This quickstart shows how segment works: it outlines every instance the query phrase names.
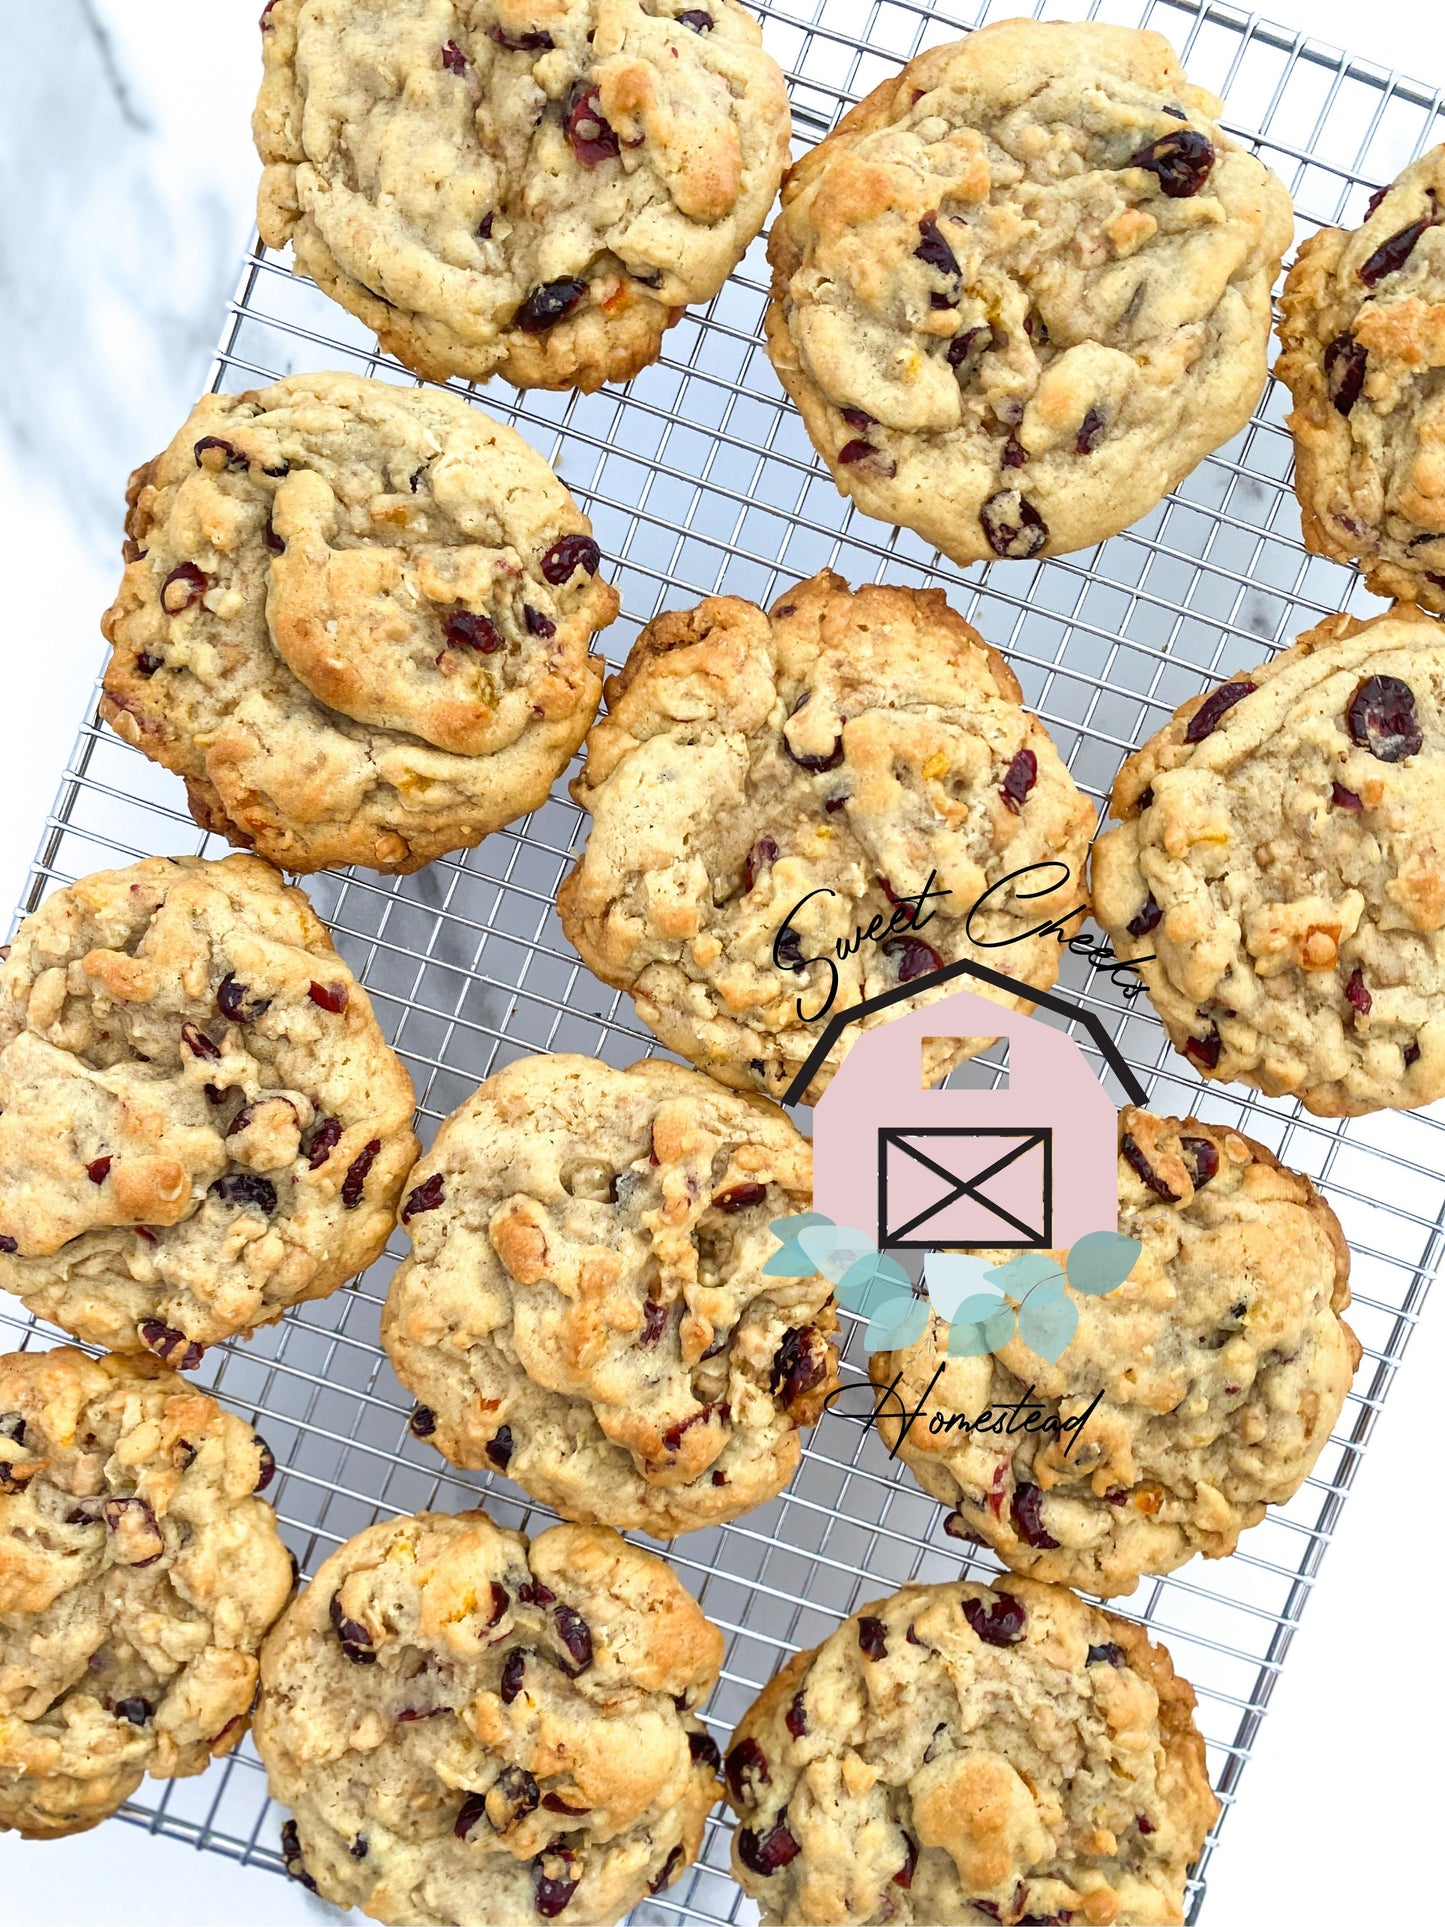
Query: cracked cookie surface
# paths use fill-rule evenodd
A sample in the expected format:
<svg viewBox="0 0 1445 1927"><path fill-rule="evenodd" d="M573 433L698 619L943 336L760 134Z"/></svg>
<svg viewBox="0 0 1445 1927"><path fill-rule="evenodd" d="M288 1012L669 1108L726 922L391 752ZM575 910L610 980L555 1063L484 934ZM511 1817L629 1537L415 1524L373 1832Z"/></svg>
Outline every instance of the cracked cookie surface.
<svg viewBox="0 0 1445 1927"><path fill-rule="evenodd" d="M1375 194L1364 222L1353 231L1325 227L1303 242L1287 278L1281 302L1279 378L1290 388L1295 406L1288 420L1295 441L1295 480L1307 546L1336 560L1355 563L1376 595L1415 601L1439 614L1445 610L1445 225L1445 150L1442 144Z"/></svg>
<svg viewBox="0 0 1445 1927"><path fill-rule="evenodd" d="M288 1871L340 1907L355 1906L393 1927L530 1927L555 1917L607 1927L637 1901L666 1889L698 1852L706 1816L719 1794L718 1748L695 1713L719 1674L724 1640L662 1561L602 1529L565 1524L529 1540L477 1512L404 1518L368 1528L330 1557L266 1643L254 1736L276 1798L296 1813L281 1835Z"/></svg>
<svg viewBox="0 0 1445 1927"><path fill-rule="evenodd" d="M972 1359L947 1355L948 1328L935 1316L915 1346L870 1360L875 1387L895 1386L905 1411L926 1410L907 1430L885 1404L878 1428L927 1492L955 1511L957 1529L983 1539L1014 1570L1093 1593L1129 1593L1141 1575L1171 1571L1197 1552L1219 1558L1235 1550L1241 1531L1290 1498L1313 1468L1342 1407L1361 1351L1341 1314L1348 1304L1348 1249L1336 1218L1309 1182L1241 1133L1193 1120L1162 1119L1131 1107L1120 1114L1119 1229L1144 1247L1127 1282L1102 1297L1069 1294L1080 1316L1077 1332L1055 1363L1044 1361L1016 1335L995 1353ZM1040 1407L1034 1430L967 1432L961 1425L1028 1398ZM1046 1420L1074 1423L1071 1432L1042 1430Z"/></svg>
<svg viewBox="0 0 1445 1927"><path fill-rule="evenodd" d="M853 108L829 137L789 171L769 245L774 284L766 331L773 363L839 488L869 514L914 529L957 562L1063 554L1101 541L1145 515L1209 453L1245 425L1265 382L1272 286L1293 227L1288 192L1264 166L1219 131L1220 102L1188 82L1162 35L1101 24L1005 21L924 53Z"/></svg>
<svg viewBox="0 0 1445 1927"><path fill-rule="evenodd" d="M600 556L588 522L546 463L520 436L456 396L334 373L290 376L261 391L204 397L166 450L130 478L125 577L102 626L113 647L101 712L124 739L183 778L197 823L294 872L355 863L392 873L410 872L536 808L583 738L597 708L602 665L587 653L591 635L614 619L618 596L599 576Z"/></svg>
<svg viewBox="0 0 1445 1927"><path fill-rule="evenodd" d="M257 858L236 855L223 860L149 858L125 870L98 872L52 895L22 924L0 973L0 1287L80 1339L124 1352L151 1350L174 1367L191 1368L203 1347L277 1319L292 1304L326 1295L378 1256L394 1221L395 1201L418 1148L410 1127L414 1098L406 1070L382 1037L369 1002L303 894Z"/></svg>
<svg viewBox="0 0 1445 1927"><path fill-rule="evenodd" d="M827 998L836 1012L968 956L1018 980L1017 997L980 985L980 993L1028 1010L1030 989L1049 989L1058 973L1057 919L1068 937L1085 901L1081 874L1095 818L1004 660L950 609L941 591L849 586L829 571L783 593L770 613L730 596L653 619L607 687L607 715L588 736L587 761L571 790L593 819L587 845L557 899L565 933L597 976L632 995L639 1015L666 1045L732 1086L783 1096L821 1038ZM934 1040L925 1047L925 1078L933 1083L987 1040ZM849 1028L811 1079L807 1102L819 1097L858 1027ZM950 994L947 983L919 992L919 1003Z"/></svg>
<svg viewBox="0 0 1445 1927"><path fill-rule="evenodd" d="M423 1404L425 1436L457 1465L501 1471L568 1518L648 1531L659 1539L731 1518L777 1495L799 1464L801 1426L815 1421L837 1377L830 1287L824 1278L766 1278L761 1267L780 1246L767 1227L774 1218L812 1208L812 1149L780 1109L674 1064L646 1059L623 1072L582 1056L524 1058L493 1076L444 1125L410 1177L401 1217L415 1248L393 1276L381 1334L399 1378Z"/></svg>
<svg viewBox="0 0 1445 1927"><path fill-rule="evenodd" d="M293 1566L268 1503L253 1494L268 1483L274 1463L247 1424L150 1359L91 1358L67 1347L0 1356L0 1825L37 1839L91 1828L123 1803L147 1774L164 1779L196 1774L238 1742L246 1728L257 1682L260 1642L291 1594Z"/></svg>
<svg viewBox="0 0 1445 1927"><path fill-rule="evenodd" d="M482 380L496 373L521 386L593 388L629 378L657 357L665 330L720 289L767 218L787 159L791 116L782 75L750 14L730 0L300 0L275 0L263 19L264 78L253 127L264 168L257 221L267 246L292 245L297 266L378 334L384 347L423 376Z"/></svg>
<svg viewBox="0 0 1445 1927"><path fill-rule="evenodd" d="M733 1875L760 1907L764 1927L880 1927L887 1922L939 1927L1064 1920L1135 1927L1181 1922L1184 1878L1218 1809L1207 1779L1192 1690L1146 1633L1058 1587L1006 1577L995 1590L972 1582L909 1586L849 1618L823 1645L790 1658L742 1720L725 1759L726 1784L740 1823L733 1845Z"/></svg>
<svg viewBox="0 0 1445 1927"><path fill-rule="evenodd" d="M1445 1093L1445 774L1445 627L1406 603L1371 621L1332 616L1275 658L1182 705L1171 722L1125 762L1114 784L1111 810L1122 821L1097 840L1091 866L1095 913L1121 959L1133 959L1174 1044L1204 1076L1249 1083L1328 1117L1423 1106Z"/></svg>

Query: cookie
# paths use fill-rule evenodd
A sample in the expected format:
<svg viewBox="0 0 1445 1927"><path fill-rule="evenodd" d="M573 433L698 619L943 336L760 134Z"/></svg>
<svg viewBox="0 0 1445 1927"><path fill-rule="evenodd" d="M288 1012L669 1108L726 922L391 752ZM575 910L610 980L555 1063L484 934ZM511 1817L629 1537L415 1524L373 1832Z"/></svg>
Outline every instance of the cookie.
<svg viewBox="0 0 1445 1927"><path fill-rule="evenodd" d="M568 1519L644 1530L660 1539L733 1517L777 1495L800 1462L800 1426L814 1423L837 1380L833 1308L826 1279L765 1277L762 1266L780 1248L769 1221L812 1207L811 1145L767 1100L734 1094L693 1070L651 1059L620 1071L589 1058L563 1054L520 1059L493 1076L446 1122L410 1177L401 1216L415 1248L393 1275L381 1333L399 1379L421 1402L412 1427L461 1467L500 1470Z"/></svg>
<svg viewBox="0 0 1445 1927"><path fill-rule="evenodd" d="M336 374L290 376L261 391L204 397L166 451L131 476L124 580L102 626L113 647L101 713L127 742L184 778L196 822L296 873L356 863L405 874L539 806L595 715L602 673L587 644L618 610L587 521L545 462L521 437L456 396Z"/></svg>
<svg viewBox="0 0 1445 1927"><path fill-rule="evenodd" d="M369 1002L303 894L254 857L147 859L126 869L98 872L54 894L22 924L0 973L0 1288L82 1340L123 1352L152 1351L171 1367L193 1369L205 1346L276 1320L292 1304L326 1295L380 1254L394 1221L395 1204L418 1147L409 1125L414 1099L407 1072L382 1037Z"/></svg>
<svg viewBox="0 0 1445 1927"><path fill-rule="evenodd" d="M1215 1559L1235 1550L1241 1531L1293 1496L1314 1465L1342 1408L1361 1350L1341 1313L1349 1303L1347 1246L1335 1216L1305 1177L1282 1167L1264 1147L1230 1129L1128 1109L1119 1117L1119 1230L1143 1246L1128 1281L1103 1297L1070 1293L1079 1328L1055 1363L1047 1362L1015 1336L991 1356L949 1357L948 1327L937 1318L907 1351L875 1354L869 1368L879 1392L879 1432L927 1491L954 1511L948 1529L986 1542L1012 1570L1102 1595L1131 1592L1141 1575L1170 1572L1198 1552Z"/></svg>
<svg viewBox="0 0 1445 1927"><path fill-rule="evenodd" d="M294 1567L268 1504L256 1496L275 1470L270 1455L248 1425L151 1359L91 1358L70 1347L0 1356L0 1826L37 1839L87 1830L121 1806L148 1773L159 1780L194 1775L237 1744L249 1721L262 1638L286 1604Z"/></svg>
<svg viewBox="0 0 1445 1927"><path fill-rule="evenodd" d="M769 614L733 596L656 617L641 633L622 671L607 681L607 717L594 728L572 794L593 817L587 846L557 898L565 933L597 976L632 995L639 1015L665 1044L731 1086L783 1096L821 1039L828 1016L969 957L1019 981L1017 996L968 983L1016 1009L1055 981L1059 954L1086 902L1081 879L1094 817L1003 659L950 609L941 591L849 586L827 570L786 593ZM935 1082L987 1040L927 1040L925 1081ZM807 1102L818 1098L859 1027L851 1025L810 1079ZM861 1021L870 1025L957 989L957 979Z"/></svg>
<svg viewBox="0 0 1445 1927"><path fill-rule="evenodd" d="M1190 84L1161 34L1108 25L1009 20L921 54L848 113L831 135L790 170L768 248L774 276L766 329L770 356L839 489L870 515L913 529L958 563L1062 554L1098 543L1145 515L1210 452L1245 426L1265 381L1273 283L1293 231L1290 196L1268 169L1219 130L1220 101Z"/></svg>
<svg viewBox="0 0 1445 1927"><path fill-rule="evenodd" d="M272 0L262 19L265 76L252 126L264 168L257 221L266 246L292 245L296 267L377 334L384 349L433 379L502 377L522 387L596 389L603 381L625 381L657 357L665 330L718 291L762 226L787 161L790 115L784 80L750 15L732 0L391 0L359 10L350 0Z"/></svg>
<svg viewBox="0 0 1445 1927"><path fill-rule="evenodd" d="M724 1763L729 1797L740 1819L733 1850L734 1876L760 1907L763 1927L820 1927L1039 1921L1182 1923L1183 1879L1219 1809L1206 1778L1204 1744L1194 1724L1194 1693L1142 1630L1059 1588L1012 1578L996 1591L972 1582L910 1585L848 1619L818 1648L792 1656L743 1718Z"/></svg>
<svg viewBox="0 0 1445 1927"><path fill-rule="evenodd" d="M1324 228L1303 243L1286 279L1279 332L1283 350L1276 368L1296 404L1288 419L1295 443L1295 480L1307 547L1334 560L1357 563L1372 591L1445 613L1445 401L1436 372L1445 362L1445 149L1439 145L1375 195L1359 229Z"/></svg>
<svg viewBox="0 0 1445 1927"><path fill-rule="evenodd" d="M719 1676L724 1640L662 1561L602 1529L559 1525L531 1542L476 1512L421 1515L375 1524L332 1554L266 1643L254 1736L275 1798L295 1811L281 1834L288 1872L327 1899L398 1927L528 1927L556 1917L606 1927L647 1895L665 1890L697 1853L706 1816L719 1794L719 1750L694 1712Z"/></svg>
<svg viewBox="0 0 1445 1927"><path fill-rule="evenodd" d="M1134 962L1175 1046L1207 1077L1244 1082L1328 1117L1423 1106L1445 1093L1445 863L1437 830L1445 804L1445 627L1404 604L1369 622L1333 616L1270 661L1183 705L1168 725L1125 762L1113 787L1112 812L1123 820L1099 839L1091 860L1094 907L1120 958Z"/></svg>

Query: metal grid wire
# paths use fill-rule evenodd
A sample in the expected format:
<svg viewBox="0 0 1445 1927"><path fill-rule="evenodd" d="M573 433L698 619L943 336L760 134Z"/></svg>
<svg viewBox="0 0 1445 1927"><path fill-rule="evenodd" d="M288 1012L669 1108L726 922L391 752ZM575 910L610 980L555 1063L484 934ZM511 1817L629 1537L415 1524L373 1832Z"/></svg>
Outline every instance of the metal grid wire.
<svg viewBox="0 0 1445 1927"><path fill-rule="evenodd" d="M483 399L550 458L591 515L626 612L605 638L617 661L654 613L724 591L768 602L789 582L830 564L852 580L938 585L1010 660L1085 791L1102 801L1121 758L1193 693L1251 664L1338 607L1374 608L1351 572L1305 554L1292 492L1283 395L1271 384L1254 421L1139 524L1096 550L1055 561L956 570L911 535L861 517L835 492L759 345L766 269L758 246L705 314L691 312L668 337L663 359L632 383L587 397L488 389ZM1341 1504L1424 1299L1445 1226L1445 1118L1395 1113L1339 1124L1196 1079L1143 1004L1068 956L1060 984L1101 1015L1161 1109L1243 1127L1319 1183L1342 1220L1354 1254L1355 1324L1366 1351L1353 1393L1314 1475L1227 1559L1146 1583L1124 1609L1151 1624L1197 1689L1213 1779L1227 1813ZM583 832L562 784L531 818L406 880L353 871L305 880L418 1084L423 1137L491 1071L532 1050L573 1049L622 1066L653 1045L625 999L598 985L563 940L552 902ZM409 1404L377 1344L378 1316L400 1241L360 1281L243 1342L213 1349L197 1375L265 1433L282 1468L272 1492L287 1538L307 1570L378 1516L485 1502L501 1523L537 1530L548 1518L502 1478L455 1473L406 1430ZM790 1491L734 1523L675 1541L666 1554L728 1637L727 1663L707 1715L720 1742L788 1651L820 1640L851 1610L909 1580L957 1577L962 1548L941 1533L941 1513L857 1421L829 1415L812 1435ZM1232 9L1182 0L1044 1L1036 12L1161 27L1181 52L1192 79L1226 98L1226 124L1291 186L1303 227L1361 219L1368 191L1441 136L1441 95ZM1020 8L1003 0L968 19L917 0L765 0L765 38L790 76L798 140L816 139L855 98L923 47ZM149 852L222 854L185 814L179 784L91 721L83 726L32 874L25 911L62 881ZM411 381L348 316L259 247L247 258L222 336L212 385L234 392L289 372L335 367ZM148 1784L123 1816L155 1833L278 1870L278 1822L250 1744L197 1780ZM730 1923L757 1919L727 1874L727 1822L713 1818L698 1866L632 1921ZM51 1343L49 1329L0 1313L21 1343ZM1191 1885L1189 1919L1197 1918L1215 1830ZM859 1332L850 1326L844 1374L860 1374ZM993 1561L980 1552L964 1568L986 1575Z"/></svg>

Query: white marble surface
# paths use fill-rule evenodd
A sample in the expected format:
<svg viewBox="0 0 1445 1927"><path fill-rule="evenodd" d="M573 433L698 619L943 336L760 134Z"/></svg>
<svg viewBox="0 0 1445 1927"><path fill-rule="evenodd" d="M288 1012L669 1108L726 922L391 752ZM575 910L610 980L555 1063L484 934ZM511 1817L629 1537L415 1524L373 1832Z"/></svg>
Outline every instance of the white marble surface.
<svg viewBox="0 0 1445 1927"><path fill-rule="evenodd" d="M246 129L257 64L254 0L0 0L0 516L8 557L4 655L11 726L0 762L0 897L13 901L37 841L101 650L95 622L115 583L124 475L166 439L202 385L247 231L256 169ZM1427 1917L1418 1897L1437 1816L1444 1697L1428 1642L1435 1611L1419 1582L1435 1543L1426 1516L1445 1363L1445 1305L1436 1302L1417 1336L1323 1569L1213 1865L1205 1920L1224 1927ZM10 1927L281 1927L341 1918L291 1885L113 1824L75 1840L41 1845L0 1836L0 1922ZM1413 0L1268 0L1272 16L1417 76L1445 80L1445 19Z"/></svg>

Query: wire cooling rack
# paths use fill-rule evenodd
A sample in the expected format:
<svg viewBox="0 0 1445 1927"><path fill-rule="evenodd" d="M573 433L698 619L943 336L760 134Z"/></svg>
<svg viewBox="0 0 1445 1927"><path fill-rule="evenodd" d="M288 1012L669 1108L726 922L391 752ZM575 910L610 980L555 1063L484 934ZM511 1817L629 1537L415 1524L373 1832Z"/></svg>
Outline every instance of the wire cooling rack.
<svg viewBox="0 0 1445 1927"><path fill-rule="evenodd" d="M1008 656L1084 789L1101 801L1123 756L1193 693L1255 662L1337 608L1374 609L1353 575L1302 550L1282 395L1272 384L1254 421L1141 523L1095 550L1056 561L956 570L913 537L857 514L838 495L780 390L759 341L767 269L758 245L706 313L692 313L668 336L663 359L632 383L588 397L487 389L483 399L551 459L592 517L626 612L604 639L617 661L652 614L724 590L768 603L786 583L831 564L851 580L943 585L956 607ZM1197 1689L1213 1780L1227 1813L1341 1505L1426 1293L1445 1225L1445 1118L1392 1113L1338 1125L1194 1078L1143 1003L1069 956L1060 983L1100 1016L1162 1109L1241 1126L1319 1183L1342 1220L1354 1254L1354 1323L1366 1354L1334 1438L1296 1498L1246 1535L1240 1553L1146 1584L1123 1609L1149 1623ZM626 1001L592 979L563 939L552 902L583 833L563 785L532 818L406 880L353 871L306 882L417 1082L423 1137L490 1072L523 1053L566 1048L624 1066L653 1045ZM401 1239L360 1281L241 1343L214 1348L196 1375L263 1430L282 1468L272 1492L287 1537L309 1574L336 1545L380 1516L484 1502L502 1523L539 1530L548 1517L502 1478L456 1474L406 1430L410 1405L377 1345L378 1316ZM941 1533L942 1514L857 1422L829 1415L812 1435L790 1491L734 1523L675 1541L667 1555L728 1637L726 1668L707 1714L720 1741L789 1650L818 1641L856 1606L909 1580L957 1577L964 1549ZM1226 124L1290 185L1303 227L1361 218L1368 191L1441 136L1441 95L1232 9L1175 0L1041 6L1036 12L1160 27L1181 51L1192 79L1226 98ZM148 853L223 853L186 815L179 784L90 720L82 728L21 908L29 911L59 882ZM816 140L847 104L923 47L1022 8L1005 0L970 17L906 0L766 0L764 36L790 76L798 142ZM289 372L337 367L411 381L343 311L259 247L246 260L215 362L213 386L235 392ZM250 1743L199 1779L147 1785L123 1817L158 1834L279 1871L279 1821ZM632 1916L633 1923L750 1923L757 1915L727 1875L727 1822L714 1817L697 1868ZM52 1343L52 1330L0 1311L8 1342ZM1189 1919L1197 1919L1215 1829L1191 1884ZM850 1328L844 1373L860 1374L859 1332Z"/></svg>

